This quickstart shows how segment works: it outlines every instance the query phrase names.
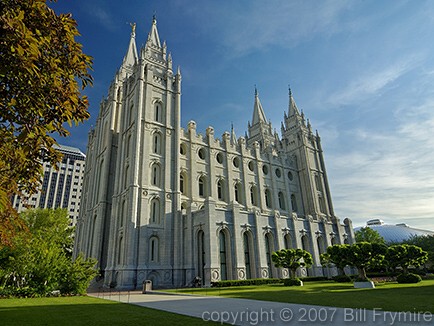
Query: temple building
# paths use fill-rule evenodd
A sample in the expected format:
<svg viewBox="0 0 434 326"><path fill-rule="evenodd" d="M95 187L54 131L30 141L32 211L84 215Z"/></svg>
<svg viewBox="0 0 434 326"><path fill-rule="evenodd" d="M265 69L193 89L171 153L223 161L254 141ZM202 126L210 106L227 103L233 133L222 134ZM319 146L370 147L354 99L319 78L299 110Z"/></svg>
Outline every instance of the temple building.
<svg viewBox="0 0 434 326"><path fill-rule="evenodd" d="M314 266L300 271L301 276L319 276L330 272L320 264L320 255L332 244L353 243L354 235L351 220L345 219L342 224L334 213L320 138L298 108L290 90L288 107L283 118L280 137L267 119L256 89L254 94L252 117L245 137L236 137L233 129L217 138L212 127L208 127L203 135L199 133L195 121L190 121L185 128L181 127L181 73L179 68L173 71L172 58L165 43L161 43L154 17L146 44L137 52L134 25L126 55L108 91L108 95L101 103L96 126L89 134L80 215L77 227L75 254L81 253L98 259L103 276L104 285L124 289L140 288L144 280L152 280L154 288L190 286L195 277L201 277L205 286L219 280L258 278L289 277L288 270L275 268L271 260L272 252L284 248L303 248L313 254Z"/></svg>

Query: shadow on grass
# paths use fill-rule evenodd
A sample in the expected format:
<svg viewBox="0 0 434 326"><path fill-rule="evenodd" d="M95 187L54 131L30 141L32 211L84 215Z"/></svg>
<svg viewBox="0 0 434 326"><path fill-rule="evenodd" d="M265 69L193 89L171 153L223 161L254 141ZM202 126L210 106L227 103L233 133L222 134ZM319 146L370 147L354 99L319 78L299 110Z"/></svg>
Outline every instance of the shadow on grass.
<svg viewBox="0 0 434 326"><path fill-rule="evenodd" d="M88 297L72 297L68 298L46 298L24 299L0 299L0 323L2 326L9 325L13 326L22 325L30 326L33 325L62 325L66 326L73 325L131 325L135 324L144 325L203 325L203 321L199 319L153 309Z"/></svg>
<svg viewBox="0 0 434 326"><path fill-rule="evenodd" d="M434 284L400 285L399 284L380 286L374 289L355 289L352 284L338 284L330 283L330 285L324 284L307 285L303 287L270 287L245 289L248 291L237 291L234 289L221 290L220 295L226 297L233 297L258 300L327 306L354 308L366 308L368 309L381 308L388 311L419 311L424 312L429 311L434 313L433 295L434 293Z"/></svg>

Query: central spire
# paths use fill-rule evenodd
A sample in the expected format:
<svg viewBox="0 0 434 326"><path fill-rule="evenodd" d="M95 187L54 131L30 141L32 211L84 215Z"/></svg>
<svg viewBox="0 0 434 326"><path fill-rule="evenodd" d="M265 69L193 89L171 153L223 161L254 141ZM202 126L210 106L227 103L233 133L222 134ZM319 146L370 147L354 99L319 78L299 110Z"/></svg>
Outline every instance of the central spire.
<svg viewBox="0 0 434 326"><path fill-rule="evenodd" d="M252 122L252 126L261 122L262 122L266 123L267 121L264 111L261 104L256 86L255 87L255 95L254 108Z"/></svg>
<svg viewBox="0 0 434 326"><path fill-rule="evenodd" d="M155 14L154 13L153 17L151 29L148 36L148 42L149 42L159 48L161 48L161 45L158 33L157 26L157 22Z"/></svg>

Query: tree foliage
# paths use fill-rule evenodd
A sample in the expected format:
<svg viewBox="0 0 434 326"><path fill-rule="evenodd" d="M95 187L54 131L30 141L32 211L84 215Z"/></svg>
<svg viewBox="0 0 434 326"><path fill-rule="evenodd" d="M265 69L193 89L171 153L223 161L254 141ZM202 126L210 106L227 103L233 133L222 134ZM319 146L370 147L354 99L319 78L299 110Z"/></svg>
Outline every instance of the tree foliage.
<svg viewBox="0 0 434 326"><path fill-rule="evenodd" d="M414 236L410 238L410 239L405 242L408 244L415 245L421 248L428 253L428 261L433 267L434 265L434 235L422 235L420 236Z"/></svg>
<svg viewBox="0 0 434 326"><path fill-rule="evenodd" d="M92 259L85 260L80 255L74 262L71 258L73 228L69 227L69 219L65 210L36 209L38 210L28 210L21 216L29 231L28 233L22 232L13 238L13 247L4 247L0 251L0 289L7 289L14 294L39 295L45 295L56 289L64 293L84 293L91 279L97 275L94 268L96 261Z"/></svg>
<svg viewBox="0 0 434 326"><path fill-rule="evenodd" d="M346 244L342 244L340 245L334 245L327 248L327 252L321 257L325 260L322 262L326 263L330 262L334 264L339 270L341 274L344 274L344 269L348 264L349 266L349 261L348 259L349 255L350 245Z"/></svg>
<svg viewBox="0 0 434 326"><path fill-rule="evenodd" d="M411 266L418 267L424 264L428 259L428 253L417 246L413 245L403 244L390 246L387 250L386 259L389 265L394 268L401 267L404 274L408 274L408 268Z"/></svg>
<svg viewBox="0 0 434 326"><path fill-rule="evenodd" d="M381 264L384 259L387 249L387 247L383 244L364 242L359 242L349 246L346 258L348 265L355 266L358 270L360 280L367 280L366 272L367 268L377 266Z"/></svg>
<svg viewBox="0 0 434 326"><path fill-rule="evenodd" d="M361 229L355 232L355 236L356 242L365 242L381 244L385 244L385 240L379 233L379 232L369 227L362 227Z"/></svg>
<svg viewBox="0 0 434 326"><path fill-rule="evenodd" d="M307 267L311 266L313 262L312 255L308 251L301 249L282 249L277 251L272 254L272 260L276 267L281 267L289 269L291 273L291 278L294 279L296 275L296 270L300 267Z"/></svg>
<svg viewBox="0 0 434 326"><path fill-rule="evenodd" d="M42 160L48 160L54 165L60 161L61 155L53 146L55 142L53 135L67 136L69 133L64 123L77 124L89 118L88 100L80 91L93 82L89 73L92 63L91 58L82 52L82 45L74 39L79 35L75 20L68 14L57 15L43 0L3 0L1 6L0 27L2 37L0 43L0 125L0 222L0 244L7 245L19 225L15 221L12 209L7 203L12 195L19 191L34 192L40 184Z"/></svg>

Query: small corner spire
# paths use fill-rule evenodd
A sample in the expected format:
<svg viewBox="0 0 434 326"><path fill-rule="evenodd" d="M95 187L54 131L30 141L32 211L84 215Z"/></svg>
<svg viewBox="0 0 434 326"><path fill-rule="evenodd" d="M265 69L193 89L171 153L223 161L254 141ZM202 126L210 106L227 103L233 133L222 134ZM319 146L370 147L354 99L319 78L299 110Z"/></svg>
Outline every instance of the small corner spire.
<svg viewBox="0 0 434 326"><path fill-rule="evenodd" d="M291 99L292 95L292 91L289 83L288 86L289 96Z"/></svg>
<svg viewBox="0 0 434 326"><path fill-rule="evenodd" d="M258 95L258 92L256 84L254 85L255 93L255 97L259 96Z"/></svg>

